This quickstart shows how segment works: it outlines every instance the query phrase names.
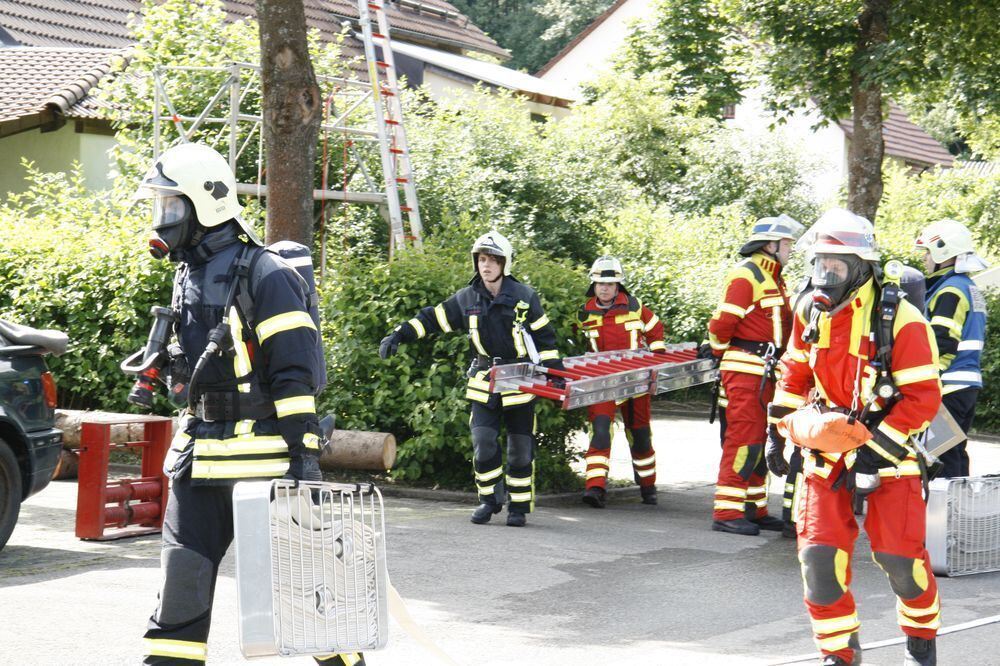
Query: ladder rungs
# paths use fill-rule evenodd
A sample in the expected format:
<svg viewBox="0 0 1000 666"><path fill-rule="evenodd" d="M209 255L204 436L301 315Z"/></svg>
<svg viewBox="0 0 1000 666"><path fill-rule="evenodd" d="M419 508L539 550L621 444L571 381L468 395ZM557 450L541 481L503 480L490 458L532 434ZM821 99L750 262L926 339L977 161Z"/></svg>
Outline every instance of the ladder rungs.
<svg viewBox="0 0 1000 666"><path fill-rule="evenodd" d="M384 88L380 91L383 96L390 97L394 97L395 93L390 90Z"/></svg>
<svg viewBox="0 0 1000 666"><path fill-rule="evenodd" d="M402 149L396 148L390 148L389 151L394 154L403 154L406 152Z"/></svg>
<svg viewBox="0 0 1000 666"><path fill-rule="evenodd" d="M402 183L404 184L409 182L409 179L407 178L397 178L395 179L397 183Z"/></svg>
<svg viewBox="0 0 1000 666"><path fill-rule="evenodd" d="M383 11L383 7L379 4L374 2L368 2L368 7L373 10L379 11Z"/></svg>
<svg viewBox="0 0 1000 666"><path fill-rule="evenodd" d="M397 126L400 124L399 121L393 120L394 119L385 118L384 122L389 125Z"/></svg>
<svg viewBox="0 0 1000 666"><path fill-rule="evenodd" d="M406 206L401 206L400 209L402 212L406 212L408 213L413 211L414 210L410 207Z"/></svg>
<svg viewBox="0 0 1000 666"><path fill-rule="evenodd" d="M387 62L381 61L376 61L376 65L383 68L388 69L390 66Z"/></svg>
<svg viewBox="0 0 1000 666"><path fill-rule="evenodd" d="M372 31L372 37L378 39L385 39L385 37L383 34L376 32Z"/></svg>

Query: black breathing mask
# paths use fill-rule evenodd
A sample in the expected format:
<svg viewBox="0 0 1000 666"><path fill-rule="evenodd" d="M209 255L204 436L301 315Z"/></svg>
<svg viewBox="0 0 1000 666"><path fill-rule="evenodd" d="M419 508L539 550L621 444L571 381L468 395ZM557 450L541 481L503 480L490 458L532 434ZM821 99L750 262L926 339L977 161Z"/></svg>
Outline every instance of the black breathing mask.
<svg viewBox="0 0 1000 666"><path fill-rule="evenodd" d="M819 311L829 312L844 302L850 294L867 280L871 272L869 263L852 254L824 254L816 254L813 266L812 284L814 288L812 295L813 306Z"/></svg>
<svg viewBox="0 0 1000 666"><path fill-rule="evenodd" d="M172 195L168 196L156 196L153 200L153 219L152 236L149 241L149 252L156 260L171 257L181 250L196 244L204 234L204 230L198 222L193 203L185 195Z"/></svg>

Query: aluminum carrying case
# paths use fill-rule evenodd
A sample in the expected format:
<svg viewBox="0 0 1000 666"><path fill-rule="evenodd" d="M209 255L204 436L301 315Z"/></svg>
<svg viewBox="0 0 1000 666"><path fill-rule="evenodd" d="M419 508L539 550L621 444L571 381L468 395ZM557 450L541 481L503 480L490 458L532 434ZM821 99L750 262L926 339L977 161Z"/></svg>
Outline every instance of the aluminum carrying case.
<svg viewBox="0 0 1000 666"><path fill-rule="evenodd" d="M938 575L953 576L981 573L1000 570L1000 475L978 477L964 477L933 480L929 486L926 541L933 572Z"/></svg>
<svg viewBox="0 0 1000 666"><path fill-rule="evenodd" d="M366 651L385 647L388 637L388 581L385 558L383 506L380 492L373 484L345 484L277 480L236 483L233 496L240 645L245 657L273 655L292 656Z"/></svg>

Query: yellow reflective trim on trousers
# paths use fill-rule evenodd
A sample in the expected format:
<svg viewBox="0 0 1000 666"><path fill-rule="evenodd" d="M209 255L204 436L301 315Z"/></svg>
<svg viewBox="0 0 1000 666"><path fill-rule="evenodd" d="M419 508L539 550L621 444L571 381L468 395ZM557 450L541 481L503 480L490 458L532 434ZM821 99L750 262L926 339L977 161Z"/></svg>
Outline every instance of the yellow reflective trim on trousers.
<svg viewBox="0 0 1000 666"><path fill-rule="evenodd" d="M207 461L195 459L192 468L192 478L248 478L281 476L287 471L289 463L288 456L280 459L219 461L215 460Z"/></svg>
<svg viewBox="0 0 1000 666"><path fill-rule="evenodd" d="M837 581L843 591L847 590L847 574L850 561L850 557L848 553L841 549L837 549L834 560L834 568Z"/></svg>
<svg viewBox="0 0 1000 666"><path fill-rule="evenodd" d="M919 622L903 614L897 614L897 620L899 625L903 627L908 627L922 629L936 630L940 628L941 624L940 614L935 614L931 620L924 622Z"/></svg>
<svg viewBox="0 0 1000 666"><path fill-rule="evenodd" d="M539 361L554 360L559 358L559 354L558 350L546 350L539 352Z"/></svg>
<svg viewBox="0 0 1000 666"><path fill-rule="evenodd" d="M655 455L650 455L649 457L637 460L633 460L633 465L637 467L646 466L655 463Z"/></svg>
<svg viewBox="0 0 1000 666"><path fill-rule="evenodd" d="M746 489L728 486L716 486L715 495L723 495L729 497L733 497L746 498Z"/></svg>
<svg viewBox="0 0 1000 666"><path fill-rule="evenodd" d="M723 312L731 314L741 318L745 316L747 311L745 309L733 304L726 302L724 302L719 304L715 318L718 319L718 315Z"/></svg>
<svg viewBox="0 0 1000 666"><path fill-rule="evenodd" d="M595 468L587 470L586 475L586 479L597 478L603 478L607 476L608 472L608 468Z"/></svg>
<svg viewBox="0 0 1000 666"><path fill-rule="evenodd" d="M287 446L280 435L257 435L249 434L226 439L195 439L194 456L236 456L246 454L273 453L282 453L287 452Z"/></svg>
<svg viewBox="0 0 1000 666"><path fill-rule="evenodd" d="M475 472L475 479L480 482L490 481L497 478L501 475L503 471L503 467L499 467L492 470L485 472Z"/></svg>
<svg viewBox="0 0 1000 666"><path fill-rule="evenodd" d="M413 327L417 335L418 339L420 339L426 336L426 330L421 321L416 318L411 318L407 323Z"/></svg>
<svg viewBox="0 0 1000 666"><path fill-rule="evenodd" d="M469 315L468 319L469 335L474 347L478 353L484 356L489 356L482 344L478 328L478 315Z"/></svg>
<svg viewBox="0 0 1000 666"><path fill-rule="evenodd" d="M477 485L477 489L479 494L484 495L491 495L495 493L495 485L492 484L484 486L482 485Z"/></svg>
<svg viewBox="0 0 1000 666"><path fill-rule="evenodd" d="M275 400L274 403L278 418L299 414L315 414L316 410L315 405L315 397L311 395L305 395L303 396L297 396Z"/></svg>
<svg viewBox="0 0 1000 666"><path fill-rule="evenodd" d="M940 607L939 596L936 595L930 606L926 608L917 608L909 606L900 599L897 598L896 606L899 613L914 617L921 617L939 613Z"/></svg>
<svg viewBox="0 0 1000 666"><path fill-rule="evenodd" d="M749 446L740 446L737 451L732 464L732 468L735 473L739 473L743 468L749 455Z"/></svg>
<svg viewBox="0 0 1000 666"><path fill-rule="evenodd" d="M829 652L835 652L850 647L850 642L853 632L846 632L848 633L839 634L835 636L815 639L819 649Z"/></svg>
<svg viewBox="0 0 1000 666"><path fill-rule="evenodd" d="M509 495L511 502L531 502L534 494L530 491L527 492L513 492L509 493Z"/></svg>
<svg viewBox="0 0 1000 666"><path fill-rule="evenodd" d="M244 377L250 374L252 370L248 349L243 337L243 326L242 321L235 306L231 306L229 313L229 317L231 324L231 338L234 343L234 372L236 377ZM237 390L242 393L250 393L251 387L249 382L242 382L237 385Z"/></svg>
<svg viewBox="0 0 1000 666"><path fill-rule="evenodd" d="M595 464L599 464L603 465L608 466L610 461L609 457L605 456L600 456L595 455L591 456L588 456L584 459L587 465Z"/></svg>
<svg viewBox="0 0 1000 666"><path fill-rule="evenodd" d="M437 322L442 331L446 333L453 331L448 321L446 312L442 304L438 304L434 309Z"/></svg>
<svg viewBox="0 0 1000 666"><path fill-rule="evenodd" d="M531 477L514 477L507 475L505 478L507 485L513 487L526 487L531 485L532 479Z"/></svg>
<svg viewBox="0 0 1000 666"><path fill-rule="evenodd" d="M258 340L261 344L269 338L278 333L300 327L316 330L316 326L308 312L300 311L292 311L274 316L262 322L255 328Z"/></svg>
<svg viewBox="0 0 1000 666"><path fill-rule="evenodd" d="M343 662L345 666L354 666L360 662L361 658L361 653L350 653L346 654L342 653L329 653L331 654L319 655L312 655L315 659L322 660L332 659L339 656Z"/></svg>
<svg viewBox="0 0 1000 666"><path fill-rule="evenodd" d="M550 323L550 321L547 315L543 314L541 317L533 322L529 323L529 328L534 331L539 329Z"/></svg>
<svg viewBox="0 0 1000 666"><path fill-rule="evenodd" d="M187 641L168 639L145 638L144 642L147 656L161 656L203 661L207 660L207 644L202 642Z"/></svg>
<svg viewBox="0 0 1000 666"><path fill-rule="evenodd" d="M635 475L641 478L646 478L655 474L655 468L651 468L643 470L635 469Z"/></svg>
<svg viewBox="0 0 1000 666"><path fill-rule="evenodd" d="M927 364L929 365L917 366L893 372L892 377L897 386L901 386L921 381L939 379L939 370L936 364Z"/></svg>
<svg viewBox="0 0 1000 666"><path fill-rule="evenodd" d="M821 619L811 618L811 623L814 633L819 634L827 634L838 633L846 631L853 631L859 628L860 622L857 613L855 612L848 615L832 618Z"/></svg>
<svg viewBox="0 0 1000 666"><path fill-rule="evenodd" d="M742 502L736 502L720 500L714 500L714 510L728 510L745 511L745 504Z"/></svg>
<svg viewBox="0 0 1000 666"><path fill-rule="evenodd" d="M764 375L764 369L762 365L754 365L742 363L722 361L720 365L720 370L725 371L736 372L760 376Z"/></svg>
<svg viewBox="0 0 1000 666"><path fill-rule="evenodd" d="M524 404L533 400L535 396L532 394L522 393L511 395L504 395L502 398L502 406L506 407Z"/></svg>

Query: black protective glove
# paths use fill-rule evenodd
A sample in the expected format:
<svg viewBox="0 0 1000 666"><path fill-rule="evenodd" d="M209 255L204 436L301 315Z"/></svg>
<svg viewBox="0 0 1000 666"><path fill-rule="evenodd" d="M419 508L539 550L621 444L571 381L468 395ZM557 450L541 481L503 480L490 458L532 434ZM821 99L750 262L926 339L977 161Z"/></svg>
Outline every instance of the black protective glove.
<svg viewBox="0 0 1000 666"><path fill-rule="evenodd" d="M283 478L291 480L310 481L322 481L323 478L319 463L319 456L311 453L305 453L291 456L289 467Z"/></svg>
<svg viewBox="0 0 1000 666"><path fill-rule="evenodd" d="M702 342L697 349L696 358L703 359L714 358L713 350L709 342Z"/></svg>
<svg viewBox="0 0 1000 666"><path fill-rule="evenodd" d="M401 341L397 331L394 331L383 338L380 343L378 353L381 358L385 359L396 354Z"/></svg>
<svg viewBox="0 0 1000 666"><path fill-rule="evenodd" d="M765 446L765 460L769 471L776 476L784 476L788 474L789 470L789 466L787 461L784 456L785 439L778 433L776 424L768 424L767 439Z"/></svg>

